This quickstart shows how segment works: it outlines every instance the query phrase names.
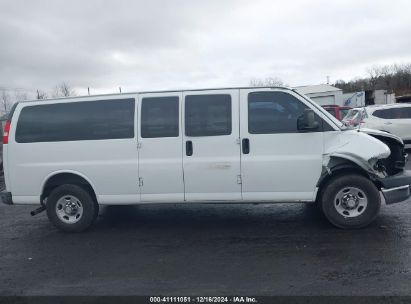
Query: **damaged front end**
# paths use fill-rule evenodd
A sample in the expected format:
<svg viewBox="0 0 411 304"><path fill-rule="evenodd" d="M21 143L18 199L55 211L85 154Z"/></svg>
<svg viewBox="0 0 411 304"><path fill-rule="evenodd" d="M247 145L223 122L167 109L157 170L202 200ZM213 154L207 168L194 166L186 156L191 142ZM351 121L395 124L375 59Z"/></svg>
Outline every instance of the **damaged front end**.
<svg viewBox="0 0 411 304"><path fill-rule="evenodd" d="M347 167L351 164L362 169L384 195L386 203L390 204L405 201L410 197L411 173L404 170L407 160L407 155L404 149L404 144L401 139L392 134L380 131L368 129L363 129L359 130L349 130L342 132L338 138L325 147L325 153L323 157L323 173L331 175L339 168Z"/></svg>
<svg viewBox="0 0 411 304"><path fill-rule="evenodd" d="M398 137L392 134L386 132L369 129L362 129L361 131L379 140L387 145L391 152L389 156L383 159L378 159L376 163L376 170L383 170L387 176L376 179L380 185L381 191L383 194L387 204L391 204L401 202L407 200L410 196L411 172L404 169L408 159L408 155L405 150L403 141Z"/></svg>
<svg viewBox="0 0 411 304"><path fill-rule="evenodd" d="M378 165L382 165L385 171L388 176L394 175L404 170L407 161L408 155L405 151L404 144L402 139L393 134L381 131L370 129L364 129L364 128L359 131L369 135L377 139L385 144L389 147L390 151L390 155L386 158L378 160Z"/></svg>

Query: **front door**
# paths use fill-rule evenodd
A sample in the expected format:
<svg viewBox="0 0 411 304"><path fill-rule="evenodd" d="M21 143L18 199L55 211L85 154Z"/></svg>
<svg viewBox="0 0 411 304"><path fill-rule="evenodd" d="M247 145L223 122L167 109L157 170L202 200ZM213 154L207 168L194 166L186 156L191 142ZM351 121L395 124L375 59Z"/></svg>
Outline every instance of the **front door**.
<svg viewBox="0 0 411 304"><path fill-rule="evenodd" d="M319 125L318 129L307 132L302 132L297 129L297 119L309 105L293 93L274 89L245 89L241 91L240 101L242 152L241 159L242 189L243 199L249 201L257 200L282 201L313 200L317 182L320 176L322 168L323 140L323 126L321 118L316 114Z"/></svg>
<svg viewBox="0 0 411 304"><path fill-rule="evenodd" d="M239 90L210 90L207 91L184 92L183 120L184 124L183 151L183 158L185 193L185 201L212 201L241 200L240 154L239 135Z"/></svg>

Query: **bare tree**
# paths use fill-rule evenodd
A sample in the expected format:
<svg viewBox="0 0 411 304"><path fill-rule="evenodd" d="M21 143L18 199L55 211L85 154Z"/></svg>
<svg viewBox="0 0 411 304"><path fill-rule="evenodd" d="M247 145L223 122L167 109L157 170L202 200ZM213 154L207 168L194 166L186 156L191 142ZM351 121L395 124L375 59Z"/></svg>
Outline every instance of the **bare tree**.
<svg viewBox="0 0 411 304"><path fill-rule="evenodd" d="M14 93L14 98L16 102L27 100L29 99L27 93L23 91L15 90Z"/></svg>
<svg viewBox="0 0 411 304"><path fill-rule="evenodd" d="M4 89L2 90L1 91L0 98L2 109L5 112L3 113L7 113L8 112L10 108L11 98L8 92Z"/></svg>
<svg viewBox="0 0 411 304"><path fill-rule="evenodd" d="M264 79L252 79L250 82L250 86L257 87L271 87L286 86L282 80L280 78L276 77L268 77Z"/></svg>
<svg viewBox="0 0 411 304"><path fill-rule="evenodd" d="M375 65L367 69L367 71L369 78L369 84L372 89L375 89L378 79L382 75L381 68L380 66Z"/></svg>
<svg viewBox="0 0 411 304"><path fill-rule="evenodd" d="M48 95L47 92L41 90L37 90L37 94L36 99L40 100L47 99Z"/></svg>
<svg viewBox="0 0 411 304"><path fill-rule="evenodd" d="M68 84L64 82L56 86L53 95L53 97L64 97L75 96L76 94L75 90L68 85Z"/></svg>
<svg viewBox="0 0 411 304"><path fill-rule="evenodd" d="M395 93L396 95L411 94L411 63L406 64L397 64L381 66L373 66L367 69L368 77L364 78L357 78L347 82L340 80L335 83L335 86L341 88L344 92L367 91L371 91L377 89L381 89L386 90L391 93Z"/></svg>

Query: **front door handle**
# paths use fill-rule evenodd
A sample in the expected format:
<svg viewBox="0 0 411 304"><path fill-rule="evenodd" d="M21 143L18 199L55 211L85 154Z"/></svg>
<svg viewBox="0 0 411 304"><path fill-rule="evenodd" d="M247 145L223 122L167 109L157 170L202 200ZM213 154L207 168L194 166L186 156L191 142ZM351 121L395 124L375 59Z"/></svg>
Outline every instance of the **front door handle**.
<svg viewBox="0 0 411 304"><path fill-rule="evenodd" d="M193 146L192 141L188 140L190 141L186 141L186 155L188 156L192 156L193 154Z"/></svg>
<svg viewBox="0 0 411 304"><path fill-rule="evenodd" d="M249 154L250 150L250 145L249 140L248 138L244 138L243 140L242 138L242 150L243 154Z"/></svg>

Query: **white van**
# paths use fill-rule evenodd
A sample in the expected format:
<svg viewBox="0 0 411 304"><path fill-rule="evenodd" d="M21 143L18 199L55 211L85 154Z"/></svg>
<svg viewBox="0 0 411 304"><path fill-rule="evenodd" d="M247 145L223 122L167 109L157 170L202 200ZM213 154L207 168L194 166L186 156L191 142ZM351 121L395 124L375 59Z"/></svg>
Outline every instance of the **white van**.
<svg viewBox="0 0 411 304"><path fill-rule="evenodd" d="M331 223L342 228L358 228L368 225L379 212L382 192L387 204L403 201L410 197L411 175L403 170L406 160L403 141L394 135L378 131L349 129L322 108L296 91L286 88L258 88L254 87L122 94L94 96L23 102L16 104L6 124L3 140L6 191L1 194L3 203L40 205L33 215L46 209L49 218L54 225L65 231L81 231L89 227L96 218L100 205L115 205L157 203L218 203L317 202Z"/></svg>

